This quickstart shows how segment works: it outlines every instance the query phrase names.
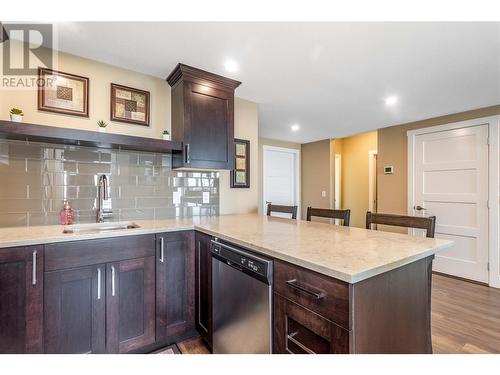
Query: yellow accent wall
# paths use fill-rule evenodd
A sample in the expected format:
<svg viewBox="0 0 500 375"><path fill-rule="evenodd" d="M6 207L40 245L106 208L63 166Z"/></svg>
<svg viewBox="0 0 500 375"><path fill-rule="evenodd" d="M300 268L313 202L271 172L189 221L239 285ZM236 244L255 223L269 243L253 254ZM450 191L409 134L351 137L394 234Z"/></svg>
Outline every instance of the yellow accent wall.
<svg viewBox="0 0 500 375"><path fill-rule="evenodd" d="M351 226L365 228L366 211L368 211L369 183L368 163L370 150L377 150L377 131L365 133L341 139L343 149L339 152L342 156L341 208L351 210Z"/></svg>

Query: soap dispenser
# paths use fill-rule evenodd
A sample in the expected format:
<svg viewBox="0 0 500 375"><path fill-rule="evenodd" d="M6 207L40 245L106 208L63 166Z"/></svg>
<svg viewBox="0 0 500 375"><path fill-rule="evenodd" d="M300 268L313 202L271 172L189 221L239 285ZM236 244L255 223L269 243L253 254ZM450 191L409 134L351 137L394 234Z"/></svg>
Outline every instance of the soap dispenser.
<svg viewBox="0 0 500 375"><path fill-rule="evenodd" d="M64 200L63 207L61 210L60 215L60 221L61 225L70 225L74 223L74 213L72 208L67 200Z"/></svg>

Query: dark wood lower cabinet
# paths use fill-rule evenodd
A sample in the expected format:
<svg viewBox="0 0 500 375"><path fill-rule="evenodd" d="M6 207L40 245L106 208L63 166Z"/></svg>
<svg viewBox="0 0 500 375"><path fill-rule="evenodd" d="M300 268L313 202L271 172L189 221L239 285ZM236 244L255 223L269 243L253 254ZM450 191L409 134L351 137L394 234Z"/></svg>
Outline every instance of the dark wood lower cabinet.
<svg viewBox="0 0 500 375"><path fill-rule="evenodd" d="M106 348L108 353L126 353L151 344L155 342L155 256L133 259L107 264L106 272L107 276L106 289Z"/></svg>
<svg viewBox="0 0 500 375"><path fill-rule="evenodd" d="M45 314L45 353L124 353L137 350L155 342L155 260L154 235L136 236L72 242L46 245L44 310Z"/></svg>
<svg viewBox="0 0 500 375"><path fill-rule="evenodd" d="M345 354L349 353L349 331L348 331L323 317L275 293L274 298L274 343L273 352L283 354L287 353L292 354Z"/></svg>
<svg viewBox="0 0 500 375"><path fill-rule="evenodd" d="M25 353L39 353L43 351L43 337L42 333L43 317L43 246L35 246L31 247L21 247L0 249L0 353L4 354Z"/></svg>
<svg viewBox="0 0 500 375"><path fill-rule="evenodd" d="M275 262L275 271L279 271L281 275L275 273L274 314L274 353L341 353L364 354L418 354L432 353L431 326L431 284L433 255L353 284L348 284L345 290L335 279L326 280L320 279L311 271L282 262ZM292 284L290 289L285 288L285 283Z"/></svg>
<svg viewBox="0 0 500 375"><path fill-rule="evenodd" d="M157 340L163 340L184 335L194 330L194 270L195 266L194 249L194 231L184 231L161 234L157 235L156 274L156 334Z"/></svg>
<svg viewBox="0 0 500 375"><path fill-rule="evenodd" d="M44 300L45 320L45 353L105 353L106 349L106 299L105 280L106 268L105 264L95 265L45 273L45 296Z"/></svg>
<svg viewBox="0 0 500 375"><path fill-rule="evenodd" d="M208 346L212 348L212 269L211 244L212 236L197 231L195 234L195 318L196 328Z"/></svg>

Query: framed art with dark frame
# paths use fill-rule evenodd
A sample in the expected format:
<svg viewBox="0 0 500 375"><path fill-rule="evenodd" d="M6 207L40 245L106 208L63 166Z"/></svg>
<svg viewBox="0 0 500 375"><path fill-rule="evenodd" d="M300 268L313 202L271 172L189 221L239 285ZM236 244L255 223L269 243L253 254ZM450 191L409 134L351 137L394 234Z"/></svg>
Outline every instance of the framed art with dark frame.
<svg viewBox="0 0 500 375"><path fill-rule="evenodd" d="M150 114L150 92L125 86L111 83L111 121L121 122L145 126L149 126Z"/></svg>
<svg viewBox="0 0 500 375"><path fill-rule="evenodd" d="M235 155L235 169L231 171L231 188L250 188L250 140L234 139Z"/></svg>
<svg viewBox="0 0 500 375"><path fill-rule="evenodd" d="M38 68L39 77L38 94L38 110L62 114L86 117L89 117L89 78L44 68Z"/></svg>

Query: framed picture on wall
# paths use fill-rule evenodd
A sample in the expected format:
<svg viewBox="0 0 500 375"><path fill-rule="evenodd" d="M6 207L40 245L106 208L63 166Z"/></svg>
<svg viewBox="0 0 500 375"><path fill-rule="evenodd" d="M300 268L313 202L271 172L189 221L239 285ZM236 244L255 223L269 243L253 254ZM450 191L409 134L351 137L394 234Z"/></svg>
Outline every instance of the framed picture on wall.
<svg viewBox="0 0 500 375"><path fill-rule="evenodd" d="M115 121L145 126L149 126L150 112L150 92L129 87L111 83L111 121Z"/></svg>
<svg viewBox="0 0 500 375"><path fill-rule="evenodd" d="M89 117L89 112L88 104L89 100L89 79L85 77L44 68L39 68L38 105L38 110L56 113L78 116Z"/></svg>
<svg viewBox="0 0 500 375"><path fill-rule="evenodd" d="M234 139L235 149L235 169L231 171L231 188L250 188L250 141L246 140L238 139Z"/></svg>

